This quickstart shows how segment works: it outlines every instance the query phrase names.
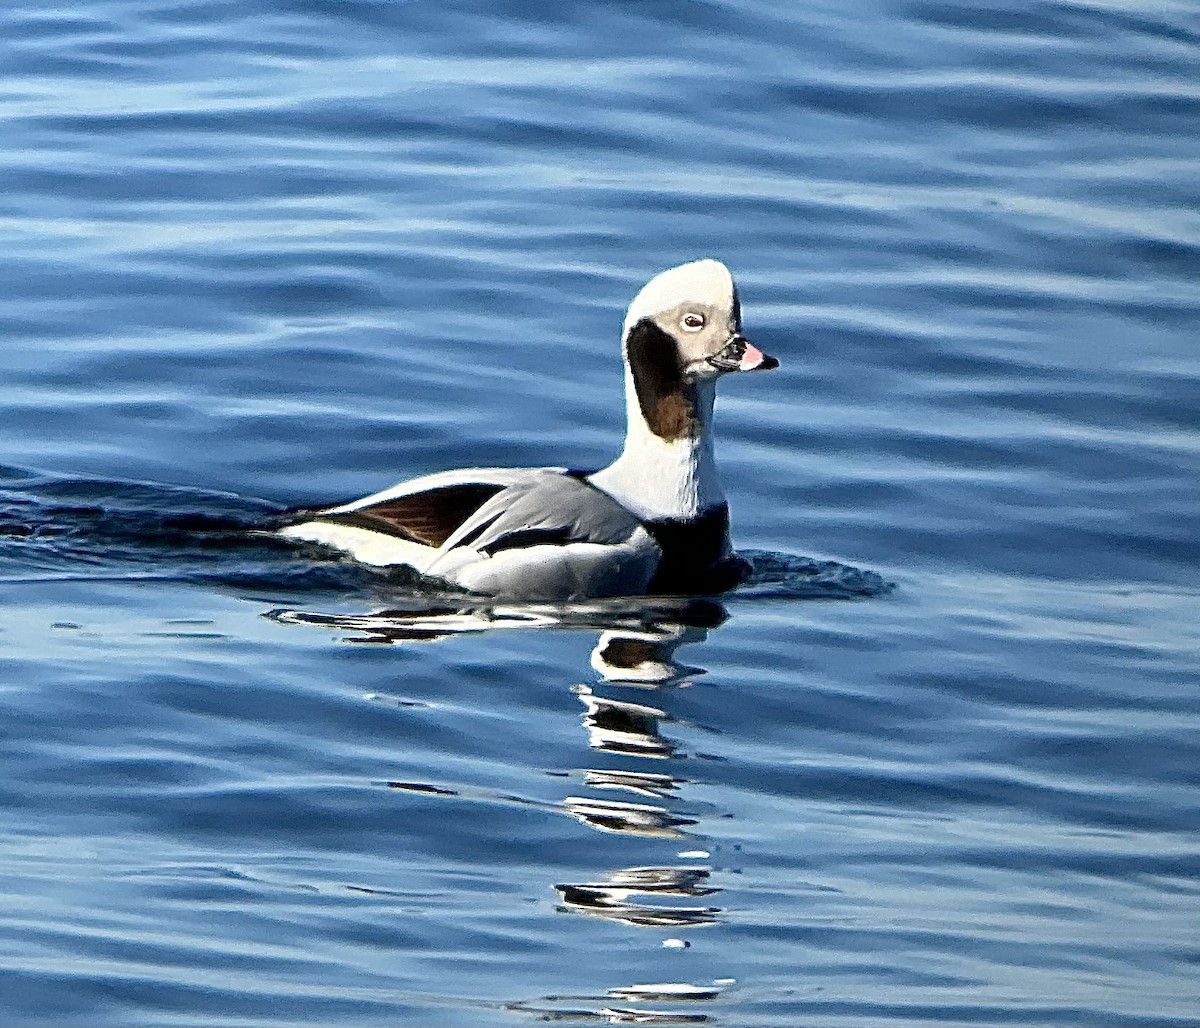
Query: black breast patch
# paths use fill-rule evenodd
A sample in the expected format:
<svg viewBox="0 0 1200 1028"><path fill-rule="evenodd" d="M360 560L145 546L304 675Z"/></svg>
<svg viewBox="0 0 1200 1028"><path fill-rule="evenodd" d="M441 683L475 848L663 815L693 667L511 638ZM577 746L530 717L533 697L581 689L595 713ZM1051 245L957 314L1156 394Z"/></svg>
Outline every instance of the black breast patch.
<svg viewBox="0 0 1200 1028"><path fill-rule="evenodd" d="M728 546L729 517L727 505L722 504L692 519L662 519L643 523L663 553L662 559L648 590L651 594L666 595L717 593L725 591L737 585L745 575L745 562L731 555Z"/></svg>

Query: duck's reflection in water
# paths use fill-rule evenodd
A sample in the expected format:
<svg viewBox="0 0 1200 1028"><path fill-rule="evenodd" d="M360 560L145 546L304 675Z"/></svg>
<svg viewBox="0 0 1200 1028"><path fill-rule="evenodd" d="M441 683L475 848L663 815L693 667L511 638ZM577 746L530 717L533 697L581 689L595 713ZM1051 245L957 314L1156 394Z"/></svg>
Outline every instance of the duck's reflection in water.
<svg viewBox="0 0 1200 1028"><path fill-rule="evenodd" d="M584 785L599 790L611 789L624 791L656 800L669 800L684 781L666 774L619 770L585 769L584 774Z"/></svg>
<svg viewBox="0 0 1200 1028"><path fill-rule="evenodd" d="M582 719L591 749L620 757L660 761L683 756L677 744L662 734L662 724L671 720L664 707L605 694L614 689L654 690L656 702L665 700L671 689L704 671L675 660L676 649L685 644L701 642L724 617L723 610L705 607L703 618L664 620L638 628L603 630L591 654L591 664L604 681L596 686L579 685L575 690L585 708ZM692 899L719 893L710 883L711 869L691 866L628 867L610 873L600 880L556 885L562 899L561 909L644 927L698 927L716 922L719 907L662 903L666 897ZM687 780L656 769L588 768L581 771L584 784L594 791L632 793L638 800L569 796L563 802L567 810L582 822L601 831L679 839L698 820L673 808Z"/></svg>
<svg viewBox="0 0 1200 1028"><path fill-rule="evenodd" d="M711 896L720 890L709 885L710 869L699 867L640 867L620 870L609 874L603 881L556 885L563 902L562 909L638 926L656 928L676 928L697 927L715 923L720 908L628 902L634 895L648 898L679 897L693 898Z"/></svg>
<svg viewBox="0 0 1200 1028"><path fill-rule="evenodd" d="M564 796L560 809L590 828L635 839L686 840L699 819L678 808L687 780L667 769L688 756L662 729L672 720L667 707L671 692L705 671L675 660L678 647L702 642L727 616L723 606L708 600L662 600L629 605L606 603L566 607L499 605L486 606L426 605L359 615L327 614L286 610L269 612L276 621L350 630L358 641L388 643L428 641L458 634L513 629L590 629L600 633L589 662L601 681L572 687L584 708L582 720L590 750L618 762L637 761L641 766L602 766L566 771L583 784L588 794ZM678 933L717 924L722 910L703 901L718 894L709 866L690 865L626 866L580 882L555 883L561 913L587 916L638 928ZM592 1020L613 1023L701 1023L710 1019L708 1013L637 1008L613 1003L695 1003L715 999L728 982L703 985L679 983L636 984L589 996L549 996L508 1006L542 1020ZM660 944L685 950L688 940L672 936ZM706 850L688 849L678 857L707 859ZM587 1010L563 1008L565 1001L587 1002Z"/></svg>
<svg viewBox="0 0 1200 1028"><path fill-rule="evenodd" d="M605 697L586 685L579 685L575 691L587 709L583 719L592 748L612 753L639 757L663 759L676 754L676 745L660 734L660 721L669 720L667 712L656 707Z"/></svg>
<svg viewBox="0 0 1200 1028"><path fill-rule="evenodd" d="M287 608L270 609L263 616L281 623L307 625L362 633L351 641L391 643L430 641L464 634L533 629L590 630L600 631L600 642L593 654L593 665L607 679L609 666L618 679L623 669L630 677L621 681L658 683L680 673L681 666L670 660L671 645L680 646L693 631L698 641L728 617L724 606L710 599L660 598L591 601L573 604L521 604L462 602L462 597L433 594L427 597L410 596L408 605L365 614L305 611ZM661 667L653 667L650 647L661 634L668 647ZM667 671L662 680L652 676ZM701 670L682 668L684 672Z"/></svg>
<svg viewBox="0 0 1200 1028"><path fill-rule="evenodd" d="M663 725L672 721L667 709L671 688L684 685L704 670L676 660L676 650L685 644L702 642L725 619L724 611L715 605L705 609L705 617L662 619L639 629L613 628L601 632L590 661L602 681L594 686L580 685L575 690L585 708L582 719L591 749L617 758L674 762L687 757L680 745L663 734ZM556 884L563 911L673 934L663 944L685 949L689 943L676 935L717 923L721 908L696 902L721 892L713 883L710 866L666 866L624 867L591 881ZM676 805L687 779L644 765L635 769L612 767L583 769L583 782L593 792L631 793L637 800L568 796L563 804L578 819L599 831L682 840L698 819L679 812ZM711 1015L697 1011L648 1009L640 1004L695 1004L716 999L728 982L699 985L672 982L610 989L603 1003L585 1013L592 1019L618 1023L706 1023ZM548 996L540 1003L517 1007L547 1020L586 1012L566 1012ZM653 704L644 696L630 696L630 689L653 690ZM613 1000L638 1006L618 1006Z"/></svg>

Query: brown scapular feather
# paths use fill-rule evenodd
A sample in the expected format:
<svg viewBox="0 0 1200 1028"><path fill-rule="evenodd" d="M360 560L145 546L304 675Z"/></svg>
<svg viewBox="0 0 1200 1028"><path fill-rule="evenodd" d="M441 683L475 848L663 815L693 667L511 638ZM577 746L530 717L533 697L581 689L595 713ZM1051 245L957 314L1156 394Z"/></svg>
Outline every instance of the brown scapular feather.
<svg viewBox="0 0 1200 1028"><path fill-rule="evenodd" d="M436 488L386 501L348 512L325 515L321 520L365 528L428 546L439 547L484 503L504 487L492 484L466 484Z"/></svg>

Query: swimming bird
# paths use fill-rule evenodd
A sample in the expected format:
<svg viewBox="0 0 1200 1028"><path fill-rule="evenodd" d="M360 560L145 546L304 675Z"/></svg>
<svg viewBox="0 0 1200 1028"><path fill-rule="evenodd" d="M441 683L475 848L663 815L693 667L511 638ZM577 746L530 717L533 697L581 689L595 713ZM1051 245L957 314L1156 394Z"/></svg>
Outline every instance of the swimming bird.
<svg viewBox="0 0 1200 1028"><path fill-rule="evenodd" d="M740 304L734 280L724 264L708 258L669 269L652 278L635 297L624 320L622 343L628 425L624 448L615 461L597 472L583 472L562 467L462 469L423 476L343 505L304 514L278 532L284 538L335 547L363 563L379 566L405 565L430 578L480 594L511 599L565 601L628 595L711 594L730 589L743 578L749 565L734 555L729 532L729 511L715 461L712 430L716 382L727 373L773 369L779 364L743 337Z"/></svg>

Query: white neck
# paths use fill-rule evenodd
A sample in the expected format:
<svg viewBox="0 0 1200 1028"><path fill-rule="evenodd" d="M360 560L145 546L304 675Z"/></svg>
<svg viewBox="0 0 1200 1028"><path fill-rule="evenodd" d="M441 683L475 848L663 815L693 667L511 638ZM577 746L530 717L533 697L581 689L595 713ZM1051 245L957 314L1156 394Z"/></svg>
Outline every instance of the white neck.
<svg viewBox="0 0 1200 1028"><path fill-rule="evenodd" d="M695 384L695 424L692 431L677 439L666 441L651 431L640 409L631 372L627 365L625 375L628 427L623 453L610 465L590 477L593 483L642 519L687 519L726 502L719 478L713 449L712 428L715 381L706 381Z"/></svg>

